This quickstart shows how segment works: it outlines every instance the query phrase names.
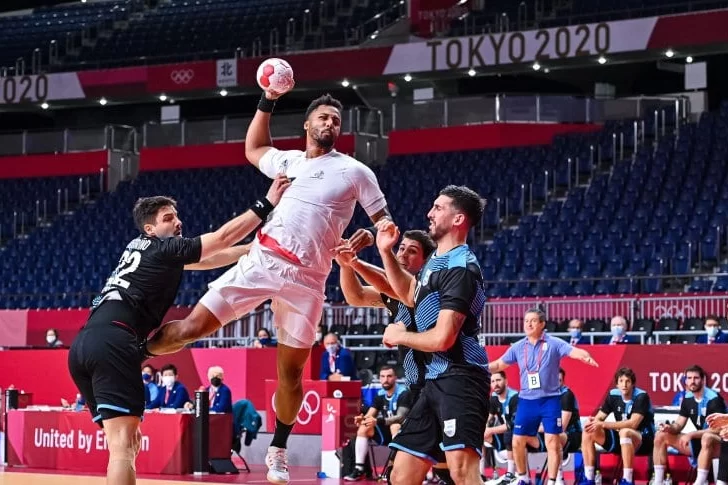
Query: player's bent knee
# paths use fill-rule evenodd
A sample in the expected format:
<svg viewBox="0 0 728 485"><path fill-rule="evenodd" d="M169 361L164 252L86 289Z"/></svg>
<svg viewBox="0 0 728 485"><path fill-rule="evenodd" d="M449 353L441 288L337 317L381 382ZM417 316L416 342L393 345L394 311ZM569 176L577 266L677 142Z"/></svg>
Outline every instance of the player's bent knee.
<svg viewBox="0 0 728 485"><path fill-rule="evenodd" d="M136 472L135 461L137 452L132 445L126 448L114 449L110 448L108 468L113 467L117 468L121 465L123 467L127 466Z"/></svg>
<svg viewBox="0 0 728 485"><path fill-rule="evenodd" d="M719 436L709 432L705 432L701 437L701 444L703 447L710 446L714 443L718 443L721 441L720 440Z"/></svg>

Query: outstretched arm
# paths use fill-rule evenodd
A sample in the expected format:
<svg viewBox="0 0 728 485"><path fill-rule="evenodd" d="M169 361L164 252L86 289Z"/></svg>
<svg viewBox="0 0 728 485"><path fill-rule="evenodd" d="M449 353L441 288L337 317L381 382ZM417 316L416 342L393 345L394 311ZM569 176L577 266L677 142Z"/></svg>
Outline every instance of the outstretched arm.
<svg viewBox="0 0 728 485"><path fill-rule="evenodd" d="M574 359L579 360L587 364L596 367L600 366L597 363L588 352L583 349L577 348L573 348L573 350L569 353L569 357Z"/></svg>
<svg viewBox="0 0 728 485"><path fill-rule="evenodd" d="M257 201L251 209L226 223L214 232L203 234L201 238L201 252L200 261L204 261L224 249L228 248L237 243L252 232L267 216L279 202L283 193L290 185L290 181L284 176L278 176L274 180L265 198Z"/></svg>
<svg viewBox="0 0 728 485"><path fill-rule="evenodd" d="M251 243L248 244L235 246L223 250L195 264L185 265L184 270L209 270L228 266L237 262L240 258L248 253L250 249Z"/></svg>
<svg viewBox="0 0 728 485"><path fill-rule="evenodd" d="M414 296L416 284L416 279L402 268L397 261L392 251L392 249L399 239L399 231L392 221L384 220L377 223L377 245L384 264L387 280L396 294L398 299L408 307L414 307Z"/></svg>

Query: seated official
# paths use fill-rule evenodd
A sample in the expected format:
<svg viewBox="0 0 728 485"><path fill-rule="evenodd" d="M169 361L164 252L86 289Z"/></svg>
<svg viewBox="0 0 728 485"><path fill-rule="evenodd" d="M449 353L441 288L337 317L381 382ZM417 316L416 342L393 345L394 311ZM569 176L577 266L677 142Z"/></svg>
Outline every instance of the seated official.
<svg viewBox="0 0 728 485"><path fill-rule="evenodd" d="M607 337L600 343L609 345L630 344L639 343L639 340L635 337L626 335L626 332L629 331L629 326L625 318L621 316L616 316L611 319L610 328L612 335L611 337Z"/></svg>
<svg viewBox="0 0 728 485"><path fill-rule="evenodd" d="M486 482L489 485L509 483L516 479L515 472L515 465L512 448L512 438L513 424L518 402L518 392L508 386L507 378L504 370L491 374L491 388L492 394L490 400L489 413L484 436L484 443L490 444L496 452L507 451L507 470L503 477ZM486 465L481 462L481 475ZM486 451L484 446L484 456Z"/></svg>
<svg viewBox="0 0 728 485"><path fill-rule="evenodd" d="M142 378L145 389L145 409L151 409L158 397L160 391L158 386L155 381L156 372L152 366L147 364L142 367Z"/></svg>
<svg viewBox="0 0 728 485"><path fill-rule="evenodd" d="M209 411L217 413L232 413L232 396L230 388L223 383L224 372L221 366L213 366L208 369L207 375L210 385L200 389L208 392L209 406ZM191 401L185 404L185 408L189 410L194 409L194 405Z"/></svg>
<svg viewBox="0 0 728 485"><path fill-rule="evenodd" d="M395 369L389 365L384 365L380 368L379 379L382 388L378 393L367 413L356 417L355 422L358 428L355 444L355 470L343 479L350 481L357 481L366 479L365 464L370 439L374 440L378 445L388 445L399 431L404 420L412 406L412 396L406 385L397 384Z"/></svg>
<svg viewBox="0 0 728 485"><path fill-rule="evenodd" d="M615 388L611 390L600 410L594 418L590 418L584 429L582 436L582 451L584 459L586 483L590 485L594 484L596 460L596 444L600 444L605 453L621 454L624 466L620 485L633 485L633 463L635 455L648 456L652 453L655 433L654 414L649 396L644 390L635 387L636 376L633 370L625 367L618 370L615 376ZM615 422L605 422L609 414L614 414Z"/></svg>
<svg viewBox="0 0 728 485"><path fill-rule="evenodd" d="M265 328L260 328L257 332L257 338L252 345L257 348L277 347L277 340L273 339L271 334L269 330Z"/></svg>
<svg viewBox="0 0 728 485"><path fill-rule="evenodd" d="M717 317L713 316L706 317L704 327L706 334L697 336L696 343L701 344L709 344L728 343L728 334L722 331Z"/></svg>
<svg viewBox="0 0 728 485"><path fill-rule="evenodd" d="M321 359L320 380L338 381L342 380L342 376L351 378L349 380L358 380L358 373L351 352L347 349L341 346L337 335L333 333L328 333L324 338L324 343L326 351L322 355Z"/></svg>
<svg viewBox="0 0 728 485"><path fill-rule="evenodd" d="M568 332L570 336L569 338L565 339L569 344L573 346L580 345L586 345L590 344L590 339L587 337L582 335L583 331L583 322L579 319L572 319L568 325Z"/></svg>
<svg viewBox="0 0 728 485"><path fill-rule="evenodd" d="M185 404L190 401L188 391L184 385L177 380L178 376L177 368L173 364L168 364L161 368L162 376L162 384L159 388L159 394L150 409L163 408L179 409L184 408Z"/></svg>

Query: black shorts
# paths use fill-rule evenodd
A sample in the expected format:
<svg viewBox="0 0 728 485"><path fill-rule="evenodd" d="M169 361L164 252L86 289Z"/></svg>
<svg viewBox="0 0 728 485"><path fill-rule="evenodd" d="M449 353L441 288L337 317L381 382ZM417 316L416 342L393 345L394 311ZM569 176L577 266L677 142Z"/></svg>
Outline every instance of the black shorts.
<svg viewBox="0 0 728 485"><path fill-rule="evenodd" d="M567 441L562 450L567 453L575 453L581 451L582 431L574 431L572 432L567 432Z"/></svg>
<svg viewBox="0 0 728 485"><path fill-rule="evenodd" d="M472 448L481 455L489 406L490 386L489 381L484 374L472 375L455 375L445 376L435 380L428 380L418 399L415 403L401 429L389 446L435 463L441 463L445 461L444 451Z"/></svg>
<svg viewBox="0 0 728 485"><path fill-rule="evenodd" d="M602 447L606 453L619 454L621 453L621 448L619 434L618 430L605 430L605 442ZM654 436L650 434L641 434L642 440L640 447L635 452L635 456L652 456L654 441Z"/></svg>
<svg viewBox="0 0 728 485"><path fill-rule="evenodd" d="M721 441L720 450L719 466L717 475L716 479L721 481L728 482L728 441Z"/></svg>
<svg viewBox="0 0 728 485"><path fill-rule="evenodd" d="M378 423L375 427L375 431L372 440L378 445L388 445L392 440L391 430L389 426L380 426Z"/></svg>
<svg viewBox="0 0 728 485"><path fill-rule="evenodd" d="M72 343L69 351L68 360L69 369L74 382L85 399L94 421L102 425L101 420L122 416L142 416L145 408L144 386L141 375L142 357L138 350L138 343L133 324L133 313L124 302L109 301L104 303L94 313Z"/></svg>

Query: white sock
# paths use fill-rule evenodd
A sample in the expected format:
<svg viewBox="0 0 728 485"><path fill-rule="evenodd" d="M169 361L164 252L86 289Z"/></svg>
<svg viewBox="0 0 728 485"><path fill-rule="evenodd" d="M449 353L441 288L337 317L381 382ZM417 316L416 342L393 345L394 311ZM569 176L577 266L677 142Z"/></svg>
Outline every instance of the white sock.
<svg viewBox="0 0 728 485"><path fill-rule="evenodd" d="M716 485L728 485L728 482L722 481L723 480L718 480L716 483Z"/></svg>
<svg viewBox="0 0 728 485"><path fill-rule="evenodd" d="M654 484L652 485L662 485L664 480L665 474L665 465L654 465L654 471L655 475Z"/></svg>
<svg viewBox="0 0 728 485"><path fill-rule="evenodd" d="M355 443L355 464L359 469L363 469L366 460L368 449L368 438L359 436L357 436Z"/></svg>
<svg viewBox="0 0 728 485"><path fill-rule="evenodd" d="M555 485L555 480L551 479L548 480L548 485Z"/></svg>
<svg viewBox="0 0 728 485"><path fill-rule="evenodd" d="M594 480L595 474L595 467L593 466L585 466L584 468L586 480Z"/></svg>
<svg viewBox="0 0 728 485"><path fill-rule="evenodd" d="M515 461L512 459L508 459L507 462L507 473L515 474Z"/></svg>
<svg viewBox="0 0 728 485"><path fill-rule="evenodd" d="M623 471L623 477L626 481L631 482L633 481L633 469L629 468L624 468Z"/></svg>
<svg viewBox="0 0 728 485"><path fill-rule="evenodd" d="M560 467L557 474L557 481L563 481L563 471L561 467Z"/></svg>
<svg viewBox="0 0 728 485"><path fill-rule="evenodd" d="M526 474L518 474L518 478L517 476L519 482L522 481L525 483L530 483L530 476Z"/></svg>
<svg viewBox="0 0 728 485"><path fill-rule="evenodd" d="M697 477L695 483L695 485L706 485L709 472L709 470L702 469L698 469L697 472Z"/></svg>

